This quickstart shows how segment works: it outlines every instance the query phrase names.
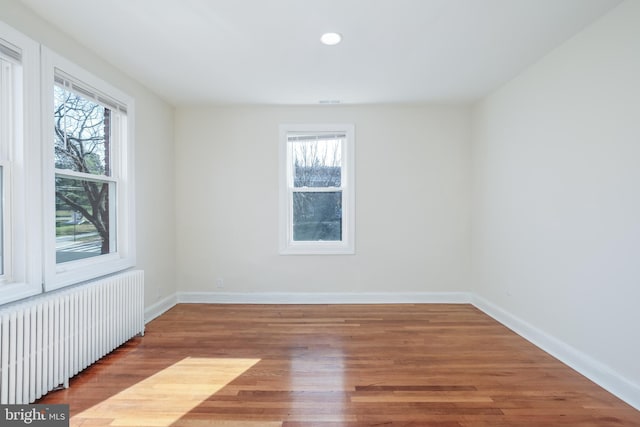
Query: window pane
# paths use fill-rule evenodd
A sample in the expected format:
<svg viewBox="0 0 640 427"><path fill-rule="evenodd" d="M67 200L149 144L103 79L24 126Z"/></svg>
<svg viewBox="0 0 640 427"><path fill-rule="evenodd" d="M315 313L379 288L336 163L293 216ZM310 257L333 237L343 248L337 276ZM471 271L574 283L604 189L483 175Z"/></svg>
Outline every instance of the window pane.
<svg viewBox="0 0 640 427"><path fill-rule="evenodd" d="M10 165L11 157L9 154L14 141L13 130L17 119L13 117L16 105L14 89L14 76L12 63L2 58L2 53L0 50L0 160L5 161ZM4 233L5 225L5 219L4 215L5 207L5 200L10 201L9 195L4 195L4 169L0 165L0 275L5 275L5 254L4 250L6 242ZM11 227L11 219L10 215L6 218L7 222L7 227ZM7 181L10 185L10 180L8 176Z"/></svg>
<svg viewBox="0 0 640 427"><path fill-rule="evenodd" d="M342 139L337 138L331 139L313 139L294 139L297 137L291 136L289 140L292 146L294 177L294 187L340 187L341 183Z"/></svg>
<svg viewBox="0 0 640 427"><path fill-rule="evenodd" d="M103 106L57 85L54 87L55 167L61 169L67 169L79 172L110 176L110 125L111 111Z"/></svg>
<svg viewBox="0 0 640 427"><path fill-rule="evenodd" d="M293 241L342 241L342 192L293 192Z"/></svg>
<svg viewBox="0 0 640 427"><path fill-rule="evenodd" d="M4 167L0 166L0 275L4 275L4 265L5 261L4 256L4 194L4 173L3 168Z"/></svg>
<svg viewBox="0 0 640 427"><path fill-rule="evenodd" d="M116 251L110 243L110 216L109 197L110 183L67 178L56 176L56 262L61 263L105 254Z"/></svg>

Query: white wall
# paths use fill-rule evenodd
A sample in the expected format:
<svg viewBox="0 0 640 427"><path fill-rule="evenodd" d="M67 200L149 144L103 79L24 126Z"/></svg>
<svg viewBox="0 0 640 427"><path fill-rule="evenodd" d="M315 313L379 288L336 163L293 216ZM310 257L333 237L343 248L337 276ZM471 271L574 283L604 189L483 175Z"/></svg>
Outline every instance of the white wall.
<svg viewBox="0 0 640 427"><path fill-rule="evenodd" d="M173 108L144 86L128 77L90 51L51 26L15 0L0 0L0 20L40 42L106 81L133 96L136 104L136 129L135 154L136 188L137 266L145 271L145 283L146 287L145 306L150 306L160 299L175 293L175 229L173 139Z"/></svg>
<svg viewBox="0 0 640 427"><path fill-rule="evenodd" d="M178 278L179 291L192 292L408 292L464 291L468 289L469 257L469 153L469 110L459 107L370 107L317 106L313 107L257 107L181 108L176 111L176 127ZM326 256L278 256L278 125L282 123L323 123L354 123L356 132L356 255ZM224 278L224 290L215 289L215 278Z"/></svg>
<svg viewBox="0 0 640 427"><path fill-rule="evenodd" d="M489 302L551 338L568 345L593 366L604 377L610 376L620 393L640 405L640 190L640 1L627 1L477 105L473 115L472 275L477 293Z"/></svg>

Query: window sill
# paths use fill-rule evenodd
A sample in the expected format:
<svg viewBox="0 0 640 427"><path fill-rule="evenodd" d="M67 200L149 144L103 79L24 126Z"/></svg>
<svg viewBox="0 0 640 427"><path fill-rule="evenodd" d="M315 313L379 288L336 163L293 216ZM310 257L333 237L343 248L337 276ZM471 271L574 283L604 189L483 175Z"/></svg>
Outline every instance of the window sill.
<svg viewBox="0 0 640 427"><path fill-rule="evenodd" d="M355 255L355 250L352 245L336 244L332 243L322 244L324 242L317 242L319 243L307 244L291 244L285 247L280 248L279 254L282 255Z"/></svg>

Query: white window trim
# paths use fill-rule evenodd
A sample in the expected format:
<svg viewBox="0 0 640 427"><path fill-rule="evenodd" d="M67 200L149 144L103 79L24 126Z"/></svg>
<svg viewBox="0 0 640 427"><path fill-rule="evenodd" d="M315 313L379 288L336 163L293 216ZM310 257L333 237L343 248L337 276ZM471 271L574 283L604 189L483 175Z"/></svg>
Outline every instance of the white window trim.
<svg viewBox="0 0 640 427"><path fill-rule="evenodd" d="M135 131L134 126L134 99L78 66L46 48L42 46L42 110L43 124L42 128L43 176L44 199L43 203L44 231L44 289L48 291L120 271L135 266L136 259L135 236L135 214L133 170L134 158L133 144ZM117 183L117 238L117 252L60 264L56 264L55 207L55 176L54 153L50 130L53 126L53 98L54 76L57 69L64 74L101 94L106 94L107 98L115 100L127 107L127 135L120 139L122 146L113 148L125 151L112 153L119 158L116 165L119 169L113 173L114 177L113 181Z"/></svg>
<svg viewBox="0 0 640 427"><path fill-rule="evenodd" d="M279 254L284 255L332 255L355 254L355 140L355 129L353 124L280 124L279 129ZM303 242L293 240L292 212L292 191L289 181L290 165L288 149L287 136L291 132L344 132L346 136L346 144L343 144L343 154L342 190L343 194L342 215L342 241L325 241Z"/></svg>
<svg viewBox="0 0 640 427"><path fill-rule="evenodd" d="M42 277L41 246L42 230L41 221L42 203L41 199L40 124L40 44L0 21L0 38L21 49L22 79L22 95L21 116L17 118L16 138L10 170L10 208L5 211L6 219L10 222L11 232L10 247L6 247L12 265L8 267L9 274L0 284L0 304L26 298L42 292Z"/></svg>

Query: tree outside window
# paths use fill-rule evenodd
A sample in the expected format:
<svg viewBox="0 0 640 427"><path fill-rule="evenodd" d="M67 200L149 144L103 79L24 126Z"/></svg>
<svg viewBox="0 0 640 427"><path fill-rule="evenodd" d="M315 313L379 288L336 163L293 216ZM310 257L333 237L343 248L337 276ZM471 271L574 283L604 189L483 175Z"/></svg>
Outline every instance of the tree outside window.
<svg viewBox="0 0 640 427"><path fill-rule="evenodd" d="M341 177L342 142L344 135L290 135L290 142L292 146L294 191L292 195L293 199L293 241L340 241L342 237L342 200Z"/></svg>
<svg viewBox="0 0 640 427"><path fill-rule="evenodd" d="M56 85L54 89L54 127L56 218L56 259L58 263L106 254L114 251L111 226L112 220L111 197L114 190L114 181L109 179L111 175L111 119L112 113L110 109L67 88Z"/></svg>

